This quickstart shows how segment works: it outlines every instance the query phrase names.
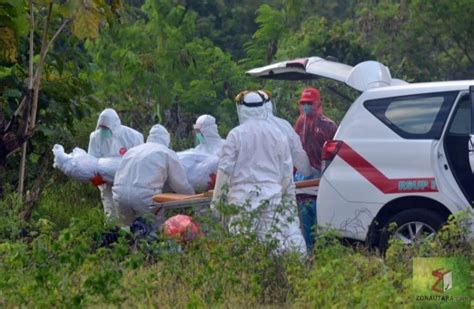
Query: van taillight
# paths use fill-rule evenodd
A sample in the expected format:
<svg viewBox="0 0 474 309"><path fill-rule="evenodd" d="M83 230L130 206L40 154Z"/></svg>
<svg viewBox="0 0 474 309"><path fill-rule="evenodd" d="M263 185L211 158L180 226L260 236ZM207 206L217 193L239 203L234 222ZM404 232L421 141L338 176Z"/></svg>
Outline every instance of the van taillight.
<svg viewBox="0 0 474 309"><path fill-rule="evenodd" d="M326 169L335 157L339 151L342 144L342 141L338 141L334 140L332 141L326 141L323 147L322 154L322 162L321 167L323 173L325 169Z"/></svg>

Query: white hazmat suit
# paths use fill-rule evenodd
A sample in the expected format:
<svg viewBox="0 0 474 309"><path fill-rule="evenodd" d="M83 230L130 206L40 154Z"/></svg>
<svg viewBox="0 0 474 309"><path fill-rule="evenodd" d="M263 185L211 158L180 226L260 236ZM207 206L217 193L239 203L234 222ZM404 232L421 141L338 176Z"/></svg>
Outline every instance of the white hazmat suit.
<svg viewBox="0 0 474 309"><path fill-rule="evenodd" d="M219 159L217 155L220 151L225 141L220 137L216 123L216 119L210 115L201 115L193 126L195 131L198 144L195 148L189 149L178 153L180 161L185 169L188 176L188 180L195 190L199 192L203 191L207 191L212 183L211 175L215 176L217 172L217 168Z"/></svg>
<svg viewBox="0 0 474 309"><path fill-rule="evenodd" d="M274 116L273 109L273 104L269 99L265 106L269 115L268 120L277 127L286 138L288 142L290 148L291 156L293 164L299 172L305 176L311 176L313 172L309 159L305 151L302 146L301 141L294 129L288 121L284 119Z"/></svg>
<svg viewBox="0 0 474 309"><path fill-rule="evenodd" d="M89 143L88 154L97 158L118 157L122 156L126 153L128 149L143 143L143 135L137 131L126 126L122 125L119 117L115 110L107 108L100 114L95 131L91 133ZM102 201L105 213L108 219L117 219L116 208L113 201L112 192L112 184L106 183L99 186ZM108 128L110 133L108 136L100 133L103 128Z"/></svg>
<svg viewBox="0 0 474 309"><path fill-rule="evenodd" d="M174 192L182 194L194 194L194 190L189 183L185 172L175 152L168 148L170 140L169 134L163 126L155 124L152 128L145 144L140 145L131 149L124 155L116 173L113 189L112 188L114 200L118 206L118 211L121 221L126 225L130 225L136 217L142 216L144 214L153 211L153 196L162 192L165 182Z"/></svg>
<svg viewBox="0 0 474 309"><path fill-rule="evenodd" d="M302 252L306 252L304 240L299 227L294 196L282 203L282 197L286 195L286 190L292 181L292 163L289 146L286 140L281 138L281 131L267 120L268 112L264 104L266 100L262 95L256 92L248 92L243 98L237 108L240 124L229 133L221 152L216 183L216 187L213 198L213 204L220 201L223 195L223 185L228 184L227 203L239 206L242 210L248 205L250 212L258 212L254 226L256 234L263 240L268 234L279 240L281 249L286 250L291 248ZM231 228L245 216L245 212L230 218ZM237 232L240 227L236 227Z"/></svg>
<svg viewBox="0 0 474 309"><path fill-rule="evenodd" d="M224 141L219 135L218 130L216 123L216 119L210 115L201 115L196 121L193 127L196 130L197 134L201 133L203 137L202 141L198 139L199 143L192 151L197 153L201 153L211 155L217 155L222 148Z"/></svg>

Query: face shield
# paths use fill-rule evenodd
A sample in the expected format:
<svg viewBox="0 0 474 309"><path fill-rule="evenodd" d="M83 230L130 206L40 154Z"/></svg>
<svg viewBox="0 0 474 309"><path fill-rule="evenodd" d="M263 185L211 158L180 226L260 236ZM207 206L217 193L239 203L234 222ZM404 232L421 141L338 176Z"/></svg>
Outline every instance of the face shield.
<svg viewBox="0 0 474 309"><path fill-rule="evenodd" d="M235 99L237 106L237 111L240 124L252 118L261 119L266 119L269 114L267 110L266 103L271 101L268 96L265 92L258 90L260 91L244 91L238 94Z"/></svg>

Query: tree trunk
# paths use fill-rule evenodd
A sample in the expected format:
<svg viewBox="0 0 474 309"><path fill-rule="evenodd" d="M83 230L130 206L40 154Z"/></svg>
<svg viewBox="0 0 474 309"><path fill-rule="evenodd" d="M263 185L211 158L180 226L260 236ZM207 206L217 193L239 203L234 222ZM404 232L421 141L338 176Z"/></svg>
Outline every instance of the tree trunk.
<svg viewBox="0 0 474 309"><path fill-rule="evenodd" d="M20 214L20 219L27 221L31 218L32 213L37 204L42 191L44 188L47 181L51 175L51 170L50 168L52 159L51 156L51 152L42 155L42 159L40 167L40 171L35 179L31 188L26 195L24 208Z"/></svg>
<svg viewBox="0 0 474 309"><path fill-rule="evenodd" d="M30 24L29 47L29 67L28 74L29 78L28 85L28 90L25 105L25 110L23 120L25 125L25 129L22 133L26 135L28 131L29 123L29 111L31 106L32 98L31 94L33 90L34 80L34 69L33 65L34 49L34 39L35 21L33 9L33 1L31 0L29 1L30 19ZM20 165L19 176L18 192L21 198L23 198L26 166L27 141L24 141L22 148L22 152Z"/></svg>

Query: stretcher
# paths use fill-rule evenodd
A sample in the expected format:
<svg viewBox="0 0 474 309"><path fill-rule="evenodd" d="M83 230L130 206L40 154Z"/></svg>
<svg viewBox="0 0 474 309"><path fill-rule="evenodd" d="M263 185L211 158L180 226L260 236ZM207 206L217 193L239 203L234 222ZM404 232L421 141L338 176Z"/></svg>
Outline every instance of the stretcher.
<svg viewBox="0 0 474 309"><path fill-rule="evenodd" d="M157 211L164 211L174 209L193 208L196 210L201 210L210 206L212 200L213 190L211 190L200 194L190 195L171 193L164 193L153 196L154 204L152 206ZM297 195L302 194L317 196L320 179L312 179L303 181L295 182L296 192Z"/></svg>

